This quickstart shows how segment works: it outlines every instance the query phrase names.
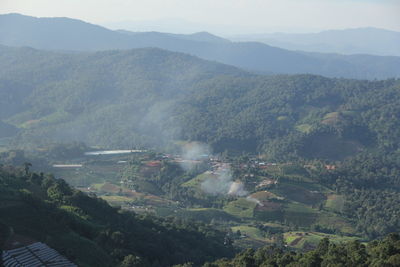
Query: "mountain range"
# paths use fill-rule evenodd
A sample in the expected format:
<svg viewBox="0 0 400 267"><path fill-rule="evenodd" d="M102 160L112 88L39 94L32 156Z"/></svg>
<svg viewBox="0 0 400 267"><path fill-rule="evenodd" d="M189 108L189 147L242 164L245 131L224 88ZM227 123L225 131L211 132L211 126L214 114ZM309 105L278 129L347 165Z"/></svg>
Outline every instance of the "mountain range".
<svg viewBox="0 0 400 267"><path fill-rule="evenodd" d="M385 56L400 56L400 32L386 30L375 28L356 28L354 29L334 30L324 31L317 33L303 33L299 34L281 33L275 33L257 34L232 36L230 39L237 41L253 41L260 42L290 50L299 50L311 52L331 53L350 54L367 54Z"/></svg>
<svg viewBox="0 0 400 267"><path fill-rule="evenodd" d="M261 75L247 72L231 66L204 60L185 54L153 48L113 51L68 53L36 50L31 48L12 48L2 46L0 50L0 119L12 134L13 126L18 128L18 133L12 136L16 146L38 145L53 142L83 141L91 145L114 148L138 146L153 147L165 146L179 140L201 141L210 144L217 153L227 150L256 152L266 150L272 158L294 155L339 159L369 148L397 149L400 135L398 117L399 81L394 79L382 81L363 81L327 78L313 75Z"/></svg>
<svg viewBox="0 0 400 267"><path fill-rule="evenodd" d="M285 50L258 42L235 42L204 32L181 34L112 30L70 18L37 18L14 14L0 15L0 215L0 256L4 248L4 262L0 259L0 266L9 264L11 256L32 265L37 259L20 254L20 248L8 254L7 250L38 241L43 243L79 266L194 266L334 266L400 266L400 236L392 233L383 240L375 240L399 229L400 183L400 56L347 55ZM262 246L259 250L242 249Z"/></svg>
<svg viewBox="0 0 400 267"><path fill-rule="evenodd" d="M20 47L25 46L48 50L77 51L90 51L155 47L177 52L185 53L205 59L235 66L246 70L260 73L291 74L305 73L323 75L329 77L338 77L362 79L382 79L396 77L400 77L400 57L387 57L360 55L353 55L349 56L333 54L325 54L285 50L258 42L233 42L204 32L188 35L153 32L136 33L125 31L114 31L78 20L66 18L38 18L14 14L8 14L0 16L0 44Z"/></svg>

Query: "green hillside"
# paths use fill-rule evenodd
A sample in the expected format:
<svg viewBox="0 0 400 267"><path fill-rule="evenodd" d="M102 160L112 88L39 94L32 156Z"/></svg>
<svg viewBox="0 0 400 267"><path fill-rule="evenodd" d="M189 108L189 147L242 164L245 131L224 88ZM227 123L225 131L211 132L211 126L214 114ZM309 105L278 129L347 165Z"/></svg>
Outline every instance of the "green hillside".
<svg viewBox="0 0 400 267"><path fill-rule="evenodd" d="M368 81L333 79L311 75L267 76L248 73L230 66L202 60L191 56L152 48L123 51L110 51L91 53L57 53L24 48L0 48L0 126L13 130L0 139L1 149L0 162L6 166L21 166L30 161L36 170L54 172L56 177L65 179L70 186L77 187L88 194L80 193L61 181L22 170L4 171L3 217L0 222L6 225L4 233L12 232L48 243L72 260L86 266L121 262L128 254L137 255L147 263L162 266L193 261L196 265L232 253L231 244L237 248L258 247L268 244L281 244L292 233L304 233L309 235L290 245L293 249L307 250L315 247L320 237L327 235L336 240L353 239L372 240L396 231L400 225L398 214L399 198L400 80ZM192 140L210 146L213 152L196 162L193 169L182 168L181 148ZM132 155L90 158L83 156L87 150L144 148L150 151ZM204 181L219 179L219 170L225 168L233 173L220 193L208 193L203 189ZM234 181L243 188L243 193L226 195ZM52 168L57 163L82 164L79 168ZM81 251L100 255L98 259L82 257ZM247 229L248 234L233 233L232 230ZM161 246L170 248L160 254ZM34 214L32 205L39 205ZM89 197L96 193L101 199ZM24 221L34 222L28 227ZM143 215L130 214L127 210Z"/></svg>
<svg viewBox="0 0 400 267"><path fill-rule="evenodd" d="M110 206L99 198L87 195L68 186L63 180L54 178L50 175L31 173L28 166L25 170L21 168L0 167L0 249L5 242L12 243L12 240L23 240L29 239L43 242L55 249L79 266L116 266L129 257L138 257L137 266L169 266L190 261L198 265L210 260L232 255L232 247L224 244L224 234L199 223L189 222L184 219L162 219L149 216L141 216L131 212L124 212Z"/></svg>
<svg viewBox="0 0 400 267"><path fill-rule="evenodd" d="M309 75L287 76L268 76L252 75L229 66L205 61L186 55L155 49L145 49L73 54L62 54L21 48L21 49L1 47L0 90L0 119L21 129L14 139L19 146L39 145L45 142L57 141L61 142L82 141L90 145L124 148L134 146L160 147L178 140L194 140L209 143L216 152L228 150L255 152L264 152L271 158L279 159L300 156L308 158L320 158L339 160L367 149L378 148L396 150L399 142L398 117L393 115L399 113L399 84L398 80L374 81L363 81L332 79Z"/></svg>
<svg viewBox="0 0 400 267"><path fill-rule="evenodd" d="M299 243L304 242L317 243L318 245L315 249L305 253L301 253L292 251L288 251L283 248L270 246L255 250L249 249L240 253L233 259L222 259L212 263L207 263L204 267L246 266L250 267L261 266L294 267L301 266L385 266L392 267L399 266L400 252L400 236L397 234L392 234L383 239L372 242L367 245L363 244L358 241L348 239L328 240L329 235L319 236L314 234L306 235L298 232L287 237L287 241Z"/></svg>

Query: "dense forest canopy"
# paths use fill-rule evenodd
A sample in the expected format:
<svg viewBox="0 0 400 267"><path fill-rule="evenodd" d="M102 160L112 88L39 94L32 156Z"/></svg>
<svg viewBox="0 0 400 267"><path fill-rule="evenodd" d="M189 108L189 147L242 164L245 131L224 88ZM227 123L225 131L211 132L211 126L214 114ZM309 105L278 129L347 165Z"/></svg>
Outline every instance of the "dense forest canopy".
<svg viewBox="0 0 400 267"><path fill-rule="evenodd" d="M341 159L367 149L382 149L392 151L398 150L399 136L399 81L394 79L382 81L364 81L326 78L312 75L282 76L267 76L251 74L229 66L210 62L186 55L155 49L145 49L72 54L47 52L24 48L12 48L2 47L0 55L2 67L0 71L1 105L0 119L3 123L18 128L18 134L13 137L18 145L41 144L44 140L65 142L80 141L105 147L128 147L137 146L160 147L177 140L192 140L210 143L216 152L231 150L267 153L272 158L279 159L299 156L313 158Z"/></svg>
<svg viewBox="0 0 400 267"><path fill-rule="evenodd" d="M0 248L12 233L17 233L44 242L58 251L80 266L136 266L168 266L189 261L193 262L197 265L216 259L222 256L231 256L234 251L231 245L224 244L225 234L206 225L192 221L175 218L160 219L147 215L137 215L132 212L124 212L110 206L103 200L94 196L89 196L72 188L63 179L55 179L51 174L35 173L31 172L26 164L25 167L15 168L8 166L0 166L0 201L1 205L0 228ZM136 265L122 265L132 257L136 259Z"/></svg>
<svg viewBox="0 0 400 267"><path fill-rule="evenodd" d="M394 267L400 265L400 236L397 234L391 234L382 240L371 242L367 246L356 241L337 245L332 243L327 239L323 239L315 250L305 253L298 253L291 251L286 251L280 248L274 247L266 247L255 251L251 249L245 251L239 254L232 260L223 259L215 262L205 264L204 267L239 267L243 266L247 267L266 266L289 267L324 266L371 266L376 267L381 266Z"/></svg>

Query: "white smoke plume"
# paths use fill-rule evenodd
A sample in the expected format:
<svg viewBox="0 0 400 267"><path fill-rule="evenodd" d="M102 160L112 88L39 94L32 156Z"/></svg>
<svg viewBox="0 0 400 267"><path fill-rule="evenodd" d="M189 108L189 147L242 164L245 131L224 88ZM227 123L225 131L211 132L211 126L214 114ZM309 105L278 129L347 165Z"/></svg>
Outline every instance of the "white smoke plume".
<svg viewBox="0 0 400 267"><path fill-rule="evenodd" d="M246 200L253 202L261 206L264 206L264 204L259 200L250 196L249 196L245 198L247 199Z"/></svg>
<svg viewBox="0 0 400 267"><path fill-rule="evenodd" d="M244 189L244 184L240 181L233 181L232 172L229 163L221 163L218 167L214 172L212 176L204 180L201 185L201 189L207 194L216 195L222 194L223 195L239 196L240 197L246 196L250 193ZM186 144L182 147L182 161L180 164L183 169L188 170L192 170L197 161L202 160L210 157L211 153L211 150L209 146L205 144L197 142L194 142ZM264 205L258 200L249 196L245 199L256 203L262 206Z"/></svg>
<svg viewBox="0 0 400 267"><path fill-rule="evenodd" d="M226 164L219 169L215 173L217 177L211 177L206 179L201 185L202 190L207 193L214 195L221 194L226 195L226 194L234 196L244 196L248 194L244 187L243 183L239 181L233 181L232 174L230 167Z"/></svg>
<svg viewBox="0 0 400 267"><path fill-rule="evenodd" d="M232 177L230 171L231 170L226 170L219 173L217 177L211 177L206 179L201 185L202 190L207 193L210 194L214 195L221 194L227 194L229 191L230 187L232 183Z"/></svg>
<svg viewBox="0 0 400 267"><path fill-rule="evenodd" d="M182 149L182 158L186 160L200 160L206 158L210 155L211 150L209 146L205 144L197 142L193 142L191 143L185 144Z"/></svg>
<svg viewBox="0 0 400 267"><path fill-rule="evenodd" d="M248 193L244 188L244 186L242 182L241 182L236 181L231 183L228 193L229 195L240 196L244 196L248 194Z"/></svg>
<svg viewBox="0 0 400 267"><path fill-rule="evenodd" d="M180 164L183 169L187 171L192 170L194 167L198 162L196 161L207 159L211 153L211 149L208 145L198 142L190 142L192 143L185 144L182 148L182 160Z"/></svg>

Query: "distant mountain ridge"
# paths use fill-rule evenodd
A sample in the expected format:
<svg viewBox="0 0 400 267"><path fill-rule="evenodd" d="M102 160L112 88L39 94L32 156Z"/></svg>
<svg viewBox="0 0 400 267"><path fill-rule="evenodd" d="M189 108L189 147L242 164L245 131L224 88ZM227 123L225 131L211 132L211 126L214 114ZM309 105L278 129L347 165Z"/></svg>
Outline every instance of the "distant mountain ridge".
<svg viewBox="0 0 400 267"><path fill-rule="evenodd" d="M135 32L124 30L116 30L117 32L130 35L135 35L137 36L149 34L151 33L157 35L172 37L185 40L197 41L201 42L220 43L227 43L232 42L227 39L222 38L207 32L199 32L191 34L179 34L167 33L152 31L154 32Z"/></svg>
<svg viewBox="0 0 400 267"><path fill-rule="evenodd" d="M385 56L400 56L400 32L392 31L370 27L368 28L359 28L339 30L329 30L316 33L305 33L301 34L279 33L257 34L232 36L231 40L240 41L257 41L286 49L295 50L301 50L311 52L331 53L350 54L367 54Z"/></svg>
<svg viewBox="0 0 400 267"><path fill-rule="evenodd" d="M190 35L171 34L154 32L134 33L123 31L114 31L78 20L66 18L37 18L15 14L0 15L0 44L11 46L28 46L39 49L74 51L91 51L155 47L197 56L201 58L235 66L244 69L261 73L292 74L308 73L332 77L338 77L362 79L382 79L396 77L400 77L400 57L385 57L371 56L359 58L334 55L323 55L316 53L306 53L295 51L291 51L255 42L232 42L204 32Z"/></svg>

